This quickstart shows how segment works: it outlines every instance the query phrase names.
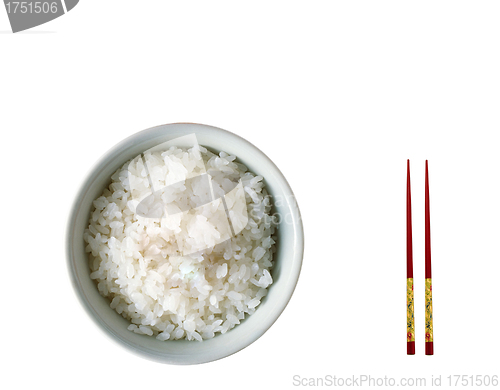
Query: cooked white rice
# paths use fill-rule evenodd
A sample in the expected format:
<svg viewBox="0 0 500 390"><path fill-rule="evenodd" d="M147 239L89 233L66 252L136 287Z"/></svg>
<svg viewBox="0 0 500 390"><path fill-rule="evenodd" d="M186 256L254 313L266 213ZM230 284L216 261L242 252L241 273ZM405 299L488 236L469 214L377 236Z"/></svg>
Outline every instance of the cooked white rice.
<svg viewBox="0 0 500 390"><path fill-rule="evenodd" d="M93 204L89 226L84 235L91 269L91 278L95 280L100 294L109 299L111 307L132 323L128 329L137 333L154 336L159 340L178 339L199 340L211 338L220 333L225 333L256 310L272 281L270 272L273 262L275 224L271 215L271 203L263 184L261 176L257 176L235 161L236 157L220 151L218 156L202 147L196 146L190 149L171 147L168 151L145 153L146 164L141 156L128 162L113 174L111 184ZM208 172L212 180L209 188L194 178ZM155 214L155 208L166 208L168 216ZM211 195L215 201L204 202Z"/></svg>

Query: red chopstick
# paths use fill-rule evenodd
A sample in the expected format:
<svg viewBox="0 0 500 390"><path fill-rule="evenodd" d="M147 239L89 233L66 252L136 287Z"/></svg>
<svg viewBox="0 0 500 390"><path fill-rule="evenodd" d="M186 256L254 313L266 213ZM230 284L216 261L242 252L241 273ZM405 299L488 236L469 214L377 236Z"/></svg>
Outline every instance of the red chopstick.
<svg viewBox="0 0 500 390"><path fill-rule="evenodd" d="M407 211L406 215L407 223L407 296L407 355L415 355L415 337L414 314L414 302L413 279L413 267L412 244L412 229L411 206L411 196L410 173L410 163L407 159L407 205L406 203Z"/></svg>
<svg viewBox="0 0 500 390"><path fill-rule="evenodd" d="M430 220L429 187L428 162L426 159L425 186L425 333L425 355L433 355L433 321L432 298L432 286L431 263Z"/></svg>

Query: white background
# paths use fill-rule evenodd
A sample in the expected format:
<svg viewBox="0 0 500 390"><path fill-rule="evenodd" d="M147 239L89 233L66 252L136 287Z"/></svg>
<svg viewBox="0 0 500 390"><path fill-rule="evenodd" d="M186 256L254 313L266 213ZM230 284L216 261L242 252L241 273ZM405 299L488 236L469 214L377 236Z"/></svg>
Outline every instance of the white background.
<svg viewBox="0 0 500 390"><path fill-rule="evenodd" d="M0 196L2 208L1 284L2 380L10 388L197 388L295 388L293 378L370 376L404 378L442 376L442 388L447 386L447 375L499 375L499 246L500 230L498 134L500 129L500 5L493 1L470 2L332 1L286 2L82 0L68 15L24 33L12 35L5 11L0 7L0 120L2 160ZM233 356L208 364L178 367L151 362L128 352L99 330L80 305L70 283L65 260L65 229L72 201L88 170L108 149L127 136L154 125L185 121L214 125L239 134L263 150L284 173L295 192L303 217L306 245L302 271L295 293L281 317L261 339ZM412 165L417 356L406 356L405 281L405 198L407 157ZM429 159L431 199L435 356L424 356L424 159Z"/></svg>

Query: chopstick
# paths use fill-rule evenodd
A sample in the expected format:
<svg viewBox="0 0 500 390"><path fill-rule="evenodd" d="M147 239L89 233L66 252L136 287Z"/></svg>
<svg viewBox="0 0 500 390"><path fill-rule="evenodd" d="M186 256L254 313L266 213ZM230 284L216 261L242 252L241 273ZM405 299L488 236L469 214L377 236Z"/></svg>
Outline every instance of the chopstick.
<svg viewBox="0 0 500 390"><path fill-rule="evenodd" d="M415 355L415 336L414 313L414 302L413 279L413 267L412 244L412 229L411 206L411 196L410 173L410 162L408 158L407 163L407 204L406 202L407 212L406 216L407 222L407 295L407 355Z"/></svg>
<svg viewBox="0 0 500 390"><path fill-rule="evenodd" d="M432 286L431 263L431 254L430 231L430 210L429 193L428 162L426 159L425 180L425 333L425 355L433 355L433 321L432 298Z"/></svg>

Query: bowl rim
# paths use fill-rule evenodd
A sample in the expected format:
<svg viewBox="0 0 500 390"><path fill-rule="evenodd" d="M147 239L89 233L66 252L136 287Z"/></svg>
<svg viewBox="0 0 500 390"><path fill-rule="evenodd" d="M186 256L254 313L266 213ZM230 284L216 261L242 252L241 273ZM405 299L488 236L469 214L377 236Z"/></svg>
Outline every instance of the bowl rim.
<svg viewBox="0 0 500 390"><path fill-rule="evenodd" d="M156 362L181 365L206 363L222 359L240 351L259 339L278 319L288 304L295 290L301 271L304 252L304 229L299 207L294 194L288 182L283 174L270 158L257 147L239 135L217 127L203 124L187 122L178 122L151 127L134 133L125 138L106 151L89 169L77 190L73 201L70 206L69 215L67 222L65 239L66 253L66 265L75 294L88 315L102 332L122 347L142 357ZM198 127L224 133L235 138L252 149L261 157L266 160L267 164L273 169L282 181L286 191L294 198L295 206L291 211L294 215L295 238L293 243L296 250L294 255L292 271L290 275L291 280L283 294L282 303L269 321L257 332L252 333L252 336L227 353L213 354L209 357L178 360L172 355L158 353L154 351L145 351L143 347L121 337L97 314L85 293L73 264L74 260L73 253L73 237L80 205L84 197L86 189L92 184L101 167L108 161L112 161L124 148L128 148L134 140L147 137L160 130L168 131L171 126L183 127L184 125Z"/></svg>

